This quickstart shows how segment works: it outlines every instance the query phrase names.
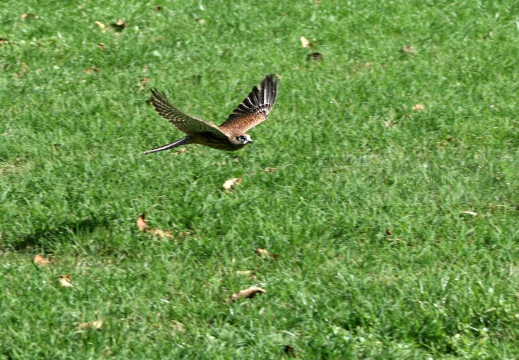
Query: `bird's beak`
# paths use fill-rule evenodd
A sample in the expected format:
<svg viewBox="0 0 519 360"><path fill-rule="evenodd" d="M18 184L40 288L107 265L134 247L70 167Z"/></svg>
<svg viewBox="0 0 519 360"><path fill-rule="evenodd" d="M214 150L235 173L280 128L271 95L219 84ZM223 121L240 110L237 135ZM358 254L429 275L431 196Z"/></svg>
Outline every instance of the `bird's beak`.
<svg viewBox="0 0 519 360"><path fill-rule="evenodd" d="M249 143L253 143L252 139L251 139L247 142Z"/></svg>

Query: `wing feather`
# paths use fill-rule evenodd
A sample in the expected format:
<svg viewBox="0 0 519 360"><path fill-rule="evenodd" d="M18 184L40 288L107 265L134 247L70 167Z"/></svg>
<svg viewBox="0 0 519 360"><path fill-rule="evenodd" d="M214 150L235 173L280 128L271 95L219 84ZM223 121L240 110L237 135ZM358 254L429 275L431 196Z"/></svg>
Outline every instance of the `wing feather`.
<svg viewBox="0 0 519 360"><path fill-rule="evenodd" d="M249 129L257 125L267 119L269 114L275 103L278 90L279 79L276 78L274 74L268 74L262 82L259 88L255 86L249 94L237 108L233 112L224 123L221 124L219 128L226 133L239 135L244 133Z"/></svg>
<svg viewBox="0 0 519 360"><path fill-rule="evenodd" d="M207 132L222 138L227 138L227 135L223 132L215 125L198 118L188 115L177 109L169 102L164 92L160 93L155 88L151 88L152 96L150 99L157 113L161 116L166 119L179 130L187 134L192 134L204 132Z"/></svg>

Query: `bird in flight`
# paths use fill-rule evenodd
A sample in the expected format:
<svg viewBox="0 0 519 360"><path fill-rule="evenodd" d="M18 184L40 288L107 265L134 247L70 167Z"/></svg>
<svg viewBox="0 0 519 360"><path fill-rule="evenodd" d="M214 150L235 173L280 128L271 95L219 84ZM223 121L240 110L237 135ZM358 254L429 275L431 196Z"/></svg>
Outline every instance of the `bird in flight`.
<svg viewBox="0 0 519 360"><path fill-rule="evenodd" d="M253 141L246 131L267 119L269 113L273 107L276 99L279 79L273 74L268 74L262 82L259 88L255 86L246 98L220 126L186 114L177 109L170 103L164 93L159 93L155 88L151 89L152 94L151 101L158 114L166 119L178 129L188 135L181 139L166 145L144 152L147 154L170 149L189 144L199 144L220 150L237 151Z"/></svg>

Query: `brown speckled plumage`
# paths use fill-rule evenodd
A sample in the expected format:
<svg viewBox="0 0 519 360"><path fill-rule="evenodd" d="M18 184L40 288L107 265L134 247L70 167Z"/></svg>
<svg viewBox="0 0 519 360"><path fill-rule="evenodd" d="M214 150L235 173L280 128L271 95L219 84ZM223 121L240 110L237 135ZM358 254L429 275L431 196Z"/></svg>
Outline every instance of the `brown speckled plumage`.
<svg viewBox="0 0 519 360"><path fill-rule="evenodd" d="M159 93L156 89L152 89L151 101L159 115L165 118L178 129L188 135L172 143L144 152L146 154L166 150L188 144L200 144L221 150L234 151L242 148L252 141L246 131L267 119L268 115L275 103L279 81L274 74L268 74L262 82L259 88L254 86L248 96L220 126L186 114L175 108L168 100L164 93Z"/></svg>

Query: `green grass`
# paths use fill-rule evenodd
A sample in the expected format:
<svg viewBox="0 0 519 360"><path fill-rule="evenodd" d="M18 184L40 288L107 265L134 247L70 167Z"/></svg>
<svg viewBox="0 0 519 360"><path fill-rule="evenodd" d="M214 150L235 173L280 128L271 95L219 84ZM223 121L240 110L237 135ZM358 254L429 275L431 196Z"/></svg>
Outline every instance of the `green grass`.
<svg viewBox="0 0 519 360"><path fill-rule="evenodd" d="M288 358L283 349L288 344L303 359L518 359L519 217L519 143L517 50L519 5L513 2L371 1L226 2L170 1L118 5L110 1L28 2L6 1L0 10L0 161L0 359L33 359ZM145 77L183 111L219 124L263 77L271 71L281 76L279 99L267 122L250 131L255 143L233 154L195 146L176 156L173 151L144 156L139 153L183 136L155 113L138 85ZM174 240L139 232L134 221L145 212L152 227L172 230ZM268 293L226 304L229 295L253 285L262 286ZM122 19L130 24L118 36L111 30L102 33L94 22L112 23ZM240 176L244 182L232 193L222 191L223 181ZM103 319L101 331L80 331L78 324ZM36 267L31 260L38 253L56 261L45 267ZM277 260L258 258L256 248L265 248L281 257ZM56 279L69 273L75 288L61 288ZM322 53L324 61L305 61L310 52ZM305 36L315 48L302 48L299 38ZM256 280L236 272L253 270ZM401 51L403 46L414 46L414 54ZM20 19L23 13L35 13L36 18ZM412 111L417 103L426 106L424 111ZM84 73L90 67L100 71Z"/></svg>

